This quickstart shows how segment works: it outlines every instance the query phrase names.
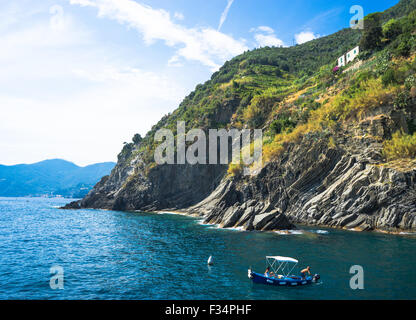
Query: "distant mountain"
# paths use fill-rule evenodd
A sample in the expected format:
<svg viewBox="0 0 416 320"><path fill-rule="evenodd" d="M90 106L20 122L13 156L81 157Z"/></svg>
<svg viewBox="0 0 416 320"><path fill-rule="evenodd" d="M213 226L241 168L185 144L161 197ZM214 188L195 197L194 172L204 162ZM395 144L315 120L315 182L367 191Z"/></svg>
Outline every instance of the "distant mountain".
<svg viewBox="0 0 416 320"><path fill-rule="evenodd" d="M0 196L45 196L43 195L53 196L62 195L60 196L77 198L85 196L94 185L104 176L109 174L116 164L112 162L99 163L90 165L84 167L80 167L71 162L60 159L51 159L32 164L23 164L8 166L0 165Z"/></svg>

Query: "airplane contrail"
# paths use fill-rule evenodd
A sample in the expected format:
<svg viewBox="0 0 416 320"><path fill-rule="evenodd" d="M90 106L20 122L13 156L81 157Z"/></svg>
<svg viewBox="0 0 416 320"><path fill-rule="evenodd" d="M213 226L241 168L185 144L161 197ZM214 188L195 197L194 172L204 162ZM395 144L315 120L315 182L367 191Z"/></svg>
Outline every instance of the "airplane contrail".
<svg viewBox="0 0 416 320"><path fill-rule="evenodd" d="M222 13L220 20L219 25L217 30L219 31L221 28L226 19L230 8L234 1L235 0L228 0L227 5L225 9Z"/></svg>

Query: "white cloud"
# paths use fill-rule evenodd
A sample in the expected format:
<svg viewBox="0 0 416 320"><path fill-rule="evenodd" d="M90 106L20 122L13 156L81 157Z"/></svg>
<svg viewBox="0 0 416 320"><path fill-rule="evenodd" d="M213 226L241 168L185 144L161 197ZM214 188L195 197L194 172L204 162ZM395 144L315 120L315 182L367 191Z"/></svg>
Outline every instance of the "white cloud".
<svg viewBox="0 0 416 320"><path fill-rule="evenodd" d="M223 24L227 18L229 10L230 10L232 3L233 5L234 0L227 0L227 4L225 9L224 10L221 15L219 24L218 28L218 32L220 30Z"/></svg>
<svg viewBox="0 0 416 320"><path fill-rule="evenodd" d="M284 46L284 42L280 39L279 39L274 35L267 35L261 34L257 34L256 33L255 38L257 42L260 47L269 46L275 46L279 47L280 46Z"/></svg>
<svg viewBox="0 0 416 320"><path fill-rule="evenodd" d="M88 15L75 16L70 14L82 9L65 4L58 6L54 0L45 0L41 2L26 1L27 5L16 2L9 8L0 3L0 27L0 103L2 114L0 121L0 163L32 162L55 157L68 159L82 165L100 161L114 160L124 141L129 141L135 132L144 134L165 114L173 110L194 85L198 77L189 74L179 75L169 67L160 67L158 72L146 71L146 60L130 47L124 45L125 41L113 41L124 34L103 35L109 26L97 27ZM148 45L160 40L175 51L168 61L168 66L183 66L186 61L196 61L200 63L199 70L216 69L226 60L248 49L245 40L236 39L211 27L187 27L180 24L181 15L149 7L132 0L71 0L70 3L97 8L99 17L115 20L138 32ZM273 29L265 25L252 30L258 45L283 45L283 41L277 38ZM161 65L156 59L154 64Z"/></svg>
<svg viewBox="0 0 416 320"><path fill-rule="evenodd" d="M295 39L297 44L302 44L309 41L313 40L319 37L319 35L316 35L312 32L308 31L304 31L295 35Z"/></svg>
<svg viewBox="0 0 416 320"><path fill-rule="evenodd" d="M104 17L115 20L122 24L126 24L130 27L136 29L142 36L146 44L150 45L156 41L160 40L164 41L167 46L176 48L176 56L180 57L193 61L197 61L207 66L212 70L217 70L224 61L241 53L248 49L245 44L245 40L237 40L230 36L208 27L188 28L177 23L172 20L169 12L162 9L155 9L149 6L130 0L70 0L70 4L78 4L82 6L89 6L97 8L99 17Z"/></svg>
<svg viewBox="0 0 416 320"><path fill-rule="evenodd" d="M85 65L83 69L73 70L73 80L88 84L85 89L70 90L70 94L55 96L43 91L43 96L31 96L27 97L0 92L0 105L8 107L1 113L0 128L1 163L34 162L49 158L65 158L83 166L94 162L116 160L116 155L121 149L123 141L130 141L133 135L138 132L144 134L165 114L178 105L186 93L184 88L165 76L136 69L119 69L113 66L103 66L97 65L93 67Z"/></svg>
<svg viewBox="0 0 416 320"><path fill-rule="evenodd" d="M161 73L151 72L135 67L132 61L121 55L114 46L99 42L93 33L67 12L63 12L57 7L51 7L43 4L42 10L29 16L16 8L6 13L13 18L8 21L10 27L0 30L0 67L0 103L2 115L0 119L0 163L9 164L20 162L34 162L49 158L65 158L83 166L94 162L116 160L116 155L121 149L123 141L130 141L134 133L145 134L160 118L178 105L188 91L175 79Z"/></svg>
<svg viewBox="0 0 416 320"><path fill-rule="evenodd" d="M175 55L170 58L168 62L168 66L173 67L181 67L185 65L180 61L180 57L177 55Z"/></svg>
<svg viewBox="0 0 416 320"><path fill-rule="evenodd" d="M178 20L184 20L185 17L184 16L181 12L175 12L174 14L174 18Z"/></svg>
<svg viewBox="0 0 416 320"><path fill-rule="evenodd" d="M38 15L36 14L32 17L16 14L16 21L6 31L1 34L0 41L0 63L2 70L0 74L0 92L5 90L5 88L15 80L17 84L24 83L28 81L34 81L34 84L42 80L51 79L59 77L63 78L67 76L74 64L95 64L97 57L90 59L91 54L86 54L92 42L91 33L85 29L79 24L75 23L69 14L59 17L59 21L54 17L55 13L42 19L36 19ZM49 8L48 6L42 14L44 15L49 13ZM16 85L15 88L22 88L22 85ZM26 25L24 24L27 20L31 21Z"/></svg>
<svg viewBox="0 0 416 320"><path fill-rule="evenodd" d="M267 26L260 26L256 28L253 28L249 31L252 32L263 32L269 34L274 34L274 30L271 27Z"/></svg>
<svg viewBox="0 0 416 320"><path fill-rule="evenodd" d="M254 37L257 43L257 46L261 47L270 46L277 46L275 47L285 46L284 42L275 35L275 31L270 27L266 26L260 26L256 28L253 28L249 31L255 33Z"/></svg>
<svg viewBox="0 0 416 320"><path fill-rule="evenodd" d="M39 13L39 9L27 6L24 11L20 10L20 4L16 1L2 1L0 9L0 32L4 30L9 30L10 27L15 24L19 21L24 20L29 18L35 14Z"/></svg>

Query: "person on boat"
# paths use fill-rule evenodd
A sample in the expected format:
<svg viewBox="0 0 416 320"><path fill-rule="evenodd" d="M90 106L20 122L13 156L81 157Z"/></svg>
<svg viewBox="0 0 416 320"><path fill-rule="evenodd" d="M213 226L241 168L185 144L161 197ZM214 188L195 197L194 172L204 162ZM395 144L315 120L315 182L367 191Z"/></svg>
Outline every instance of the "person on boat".
<svg viewBox="0 0 416 320"><path fill-rule="evenodd" d="M305 269L301 270L301 276L304 280L306 278L306 274L307 272L310 276L311 275L310 270L310 266L307 266Z"/></svg>
<svg viewBox="0 0 416 320"><path fill-rule="evenodd" d="M270 267L268 266L265 271L264 275L267 277L273 277L274 275L274 273L270 271Z"/></svg>

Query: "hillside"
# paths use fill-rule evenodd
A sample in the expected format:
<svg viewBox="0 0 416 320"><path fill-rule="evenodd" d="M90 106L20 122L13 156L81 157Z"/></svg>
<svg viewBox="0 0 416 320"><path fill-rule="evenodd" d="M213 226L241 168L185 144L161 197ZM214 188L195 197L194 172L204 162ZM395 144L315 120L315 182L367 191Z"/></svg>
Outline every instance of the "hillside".
<svg viewBox="0 0 416 320"><path fill-rule="evenodd" d="M294 223L321 225L368 230L376 229L390 231L416 229L416 174L414 158L416 154L415 114L416 98L415 61L416 1L403 0L383 13L374 13L366 17L364 31L345 29L331 35L289 48L263 48L249 51L229 61L205 83L196 87L172 114L166 115L142 139L138 134L119 154L117 165L110 176L105 176L81 202L69 204L68 208L84 207L123 210L150 210L173 209L204 217L208 223L217 223L223 227L241 226L249 230L268 230L292 228ZM185 121L187 130L194 128L238 128L263 128L263 162L260 169L241 165L155 165L153 155L157 144L154 140L155 131L165 127L176 133L176 122ZM337 58L359 44L361 53L351 64L336 70ZM252 170L252 176L242 176L243 169Z"/></svg>
<svg viewBox="0 0 416 320"><path fill-rule="evenodd" d="M110 173L115 164L111 162L94 164L84 167L80 167L71 162L59 159L53 159L31 164L22 164L10 166L0 165L0 196L14 197L27 196L42 196L46 195L51 196L58 195L79 198L85 196L88 192L101 177Z"/></svg>

